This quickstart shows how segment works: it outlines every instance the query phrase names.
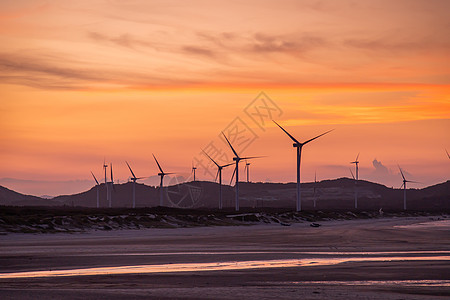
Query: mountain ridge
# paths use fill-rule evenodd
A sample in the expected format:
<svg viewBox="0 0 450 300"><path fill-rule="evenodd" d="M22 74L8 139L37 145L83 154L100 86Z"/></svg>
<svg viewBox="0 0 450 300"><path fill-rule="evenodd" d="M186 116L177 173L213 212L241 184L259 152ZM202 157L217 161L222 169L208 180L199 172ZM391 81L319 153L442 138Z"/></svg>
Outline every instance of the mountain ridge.
<svg viewBox="0 0 450 300"><path fill-rule="evenodd" d="M302 183L302 200L303 208L307 210L322 209L326 210L337 209L354 209L354 202L355 180L344 177L335 179L323 180L319 182ZM79 193L68 195L62 195L49 199L19 193L4 187L0 186L0 205L7 206L69 206L96 207L97 187L99 192L100 207L107 207L105 183ZM296 183L266 183L258 182L254 183L240 182L240 199L242 207L258 208L262 207L295 208ZM182 208L218 208L218 183L206 181L195 181L164 187L164 206ZM356 186L358 190L358 209L401 209L403 204L403 190L391 188L381 184L363 180L359 180ZM420 189L407 189L407 198L408 208L429 210L450 209L450 180ZM136 183L136 207L155 207L159 205L159 188L139 183ZM131 207L132 182L114 185L115 190L112 194L112 207ZM222 185L224 207L234 207L234 187L227 185ZM314 199L317 204L314 208Z"/></svg>

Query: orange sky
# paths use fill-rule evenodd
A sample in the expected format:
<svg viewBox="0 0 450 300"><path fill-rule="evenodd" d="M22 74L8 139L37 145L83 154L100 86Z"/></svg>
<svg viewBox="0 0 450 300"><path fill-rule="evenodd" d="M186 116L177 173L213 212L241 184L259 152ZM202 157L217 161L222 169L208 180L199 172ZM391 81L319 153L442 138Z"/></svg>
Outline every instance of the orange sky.
<svg viewBox="0 0 450 300"><path fill-rule="evenodd" d="M312 181L316 170L319 180L350 175L350 163L360 151L361 178L397 187L401 185L397 164L421 187L447 180L449 167L445 149L450 150L450 73L449 1L221 1L0 1L0 184L24 192L38 195L80 191L91 186L89 170L101 177L101 165L104 157L115 165L116 178L125 181L129 175L124 161L129 160L135 172L145 176L156 175L157 170L150 153L155 153L168 170L187 176L193 159L212 141L221 142L217 135L239 117L257 137L243 150L243 155L264 155L268 156L251 164L251 176L254 181L286 182L295 180L295 152L289 139L268 120L273 117L301 141L335 127L334 132L304 147L301 181ZM244 111L262 90L281 109L264 118L265 124L260 128ZM71 188L56 189L51 181L77 181ZM1 178L48 182L37 187ZM199 169L198 177L210 181L211 176Z"/></svg>

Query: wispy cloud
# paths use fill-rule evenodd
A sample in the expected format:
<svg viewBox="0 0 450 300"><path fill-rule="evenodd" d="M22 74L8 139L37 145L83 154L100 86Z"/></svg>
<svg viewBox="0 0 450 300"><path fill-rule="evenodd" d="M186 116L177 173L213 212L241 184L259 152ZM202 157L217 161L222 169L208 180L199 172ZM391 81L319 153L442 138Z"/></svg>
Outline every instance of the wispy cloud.
<svg viewBox="0 0 450 300"><path fill-rule="evenodd" d="M132 49L135 49L139 47L148 47L155 48L153 44L146 40L140 39L129 33L125 33L115 36L108 36L108 35L96 32L88 32L88 37L93 40L99 42L105 42Z"/></svg>

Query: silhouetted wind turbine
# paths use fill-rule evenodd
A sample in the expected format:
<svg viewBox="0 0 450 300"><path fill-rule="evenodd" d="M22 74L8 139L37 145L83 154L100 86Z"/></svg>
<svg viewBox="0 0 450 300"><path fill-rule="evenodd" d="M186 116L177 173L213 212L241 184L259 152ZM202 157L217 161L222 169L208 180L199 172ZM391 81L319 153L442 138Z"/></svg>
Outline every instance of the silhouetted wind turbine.
<svg viewBox="0 0 450 300"><path fill-rule="evenodd" d="M239 156L223 132L222 133L223 135L231 149L235 156L233 159L236 163L236 165L233 175L235 172L236 176L235 191L236 192L235 201L235 210L238 211L239 211L239 161L243 159L248 159L259 158L261 157L242 157L244 158L239 157Z"/></svg>
<svg viewBox="0 0 450 300"><path fill-rule="evenodd" d="M446 152L449 159L450 159L450 155L447 150L446 148L445 150Z"/></svg>
<svg viewBox="0 0 450 300"><path fill-rule="evenodd" d="M316 207L316 187L317 183L316 172L315 173L314 185L313 190L313 205L315 209Z"/></svg>
<svg viewBox="0 0 450 300"><path fill-rule="evenodd" d="M111 178L111 182L106 183L108 184L111 183L111 189L109 189L109 206L111 209L112 205L112 190L116 191L115 190L113 176L113 166L111 162L110 164Z"/></svg>
<svg viewBox="0 0 450 300"><path fill-rule="evenodd" d="M196 179L196 169L197 169L192 162L192 172L194 177L193 180L195 183Z"/></svg>
<svg viewBox="0 0 450 300"><path fill-rule="evenodd" d="M165 173L162 169L154 154L152 154L155 160L160 171L160 173L158 173L158 176L160 176L160 201L159 205L162 206L163 206L163 179L165 175L173 174L175 173Z"/></svg>
<svg viewBox="0 0 450 300"><path fill-rule="evenodd" d="M406 179L403 173L401 168L400 167L400 166L397 167L399 168L402 178L403 178L403 182L402 186L404 189L404 210L408 209L407 208L406 201L406 184L407 182L414 183L419 183L415 181L411 181L407 180Z"/></svg>
<svg viewBox="0 0 450 300"><path fill-rule="evenodd" d="M244 167L244 172L246 172L247 180L247 184L249 181L249 169L250 163L246 161L245 168Z"/></svg>
<svg viewBox="0 0 450 300"><path fill-rule="evenodd" d="M357 209L358 205L358 201L357 203L358 198L358 194L357 185L359 178L359 170L358 166L359 162L358 159L360 154L359 152L355 160L355 161L349 163L354 164L355 164L355 169L356 177L354 177L355 183L355 209ZM352 175L353 177L353 174Z"/></svg>
<svg viewBox="0 0 450 300"><path fill-rule="evenodd" d="M273 119L273 122L291 138L294 142L293 147L298 149L297 150L297 198L296 209L297 211L301 211L301 197L300 176L300 171L301 155L302 147L308 143L330 132L334 130L330 130L317 136L306 141L302 143L297 140L282 127L276 122Z"/></svg>
<svg viewBox="0 0 450 300"><path fill-rule="evenodd" d="M219 209L221 209L223 208L222 195L222 169L228 166L233 165L233 163L226 164L224 165L220 165L215 161L202 149L202 150L209 159L218 167L218 171L216 175L215 182L217 179L217 175L219 178Z"/></svg>
<svg viewBox="0 0 450 300"><path fill-rule="evenodd" d="M135 189L136 181L140 179L144 178L146 177L141 177L137 178L131 168L127 161L126 162L126 163L132 175L131 179L133 182L133 195L132 208L135 208L136 206L135 193Z"/></svg>
<svg viewBox="0 0 450 300"><path fill-rule="evenodd" d="M98 181L92 171L91 172L91 173L96 183L97 191L96 206L98 209L99 207L99 187L100 185Z"/></svg>
<svg viewBox="0 0 450 300"><path fill-rule="evenodd" d="M109 190L107 180L107 169L108 165L106 163L105 158L104 161L103 165L104 171L104 177L106 192L106 199L108 203L110 202L109 195Z"/></svg>

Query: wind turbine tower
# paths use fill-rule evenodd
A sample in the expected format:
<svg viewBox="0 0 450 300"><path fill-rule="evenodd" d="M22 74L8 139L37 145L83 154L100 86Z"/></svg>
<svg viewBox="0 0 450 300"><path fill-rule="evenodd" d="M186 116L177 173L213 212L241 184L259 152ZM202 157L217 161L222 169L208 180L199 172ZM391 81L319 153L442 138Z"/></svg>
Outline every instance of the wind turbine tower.
<svg viewBox="0 0 450 300"><path fill-rule="evenodd" d="M400 167L400 166L397 167L399 168L402 178L403 178L403 182L402 186L404 190L404 200L403 209L405 210L407 209L406 196L406 184L407 182L414 183L419 183L415 181L411 181L407 180L406 179L403 173L401 168Z"/></svg>
<svg viewBox="0 0 450 300"><path fill-rule="evenodd" d="M239 161L243 159L247 159L260 158L258 157L239 157L239 156L223 132L222 133L222 134L224 137L235 156L233 159L234 160L236 164L235 169L234 171L236 175L235 190L236 195L235 196L235 210L238 211L239 211Z"/></svg>
<svg viewBox="0 0 450 300"><path fill-rule="evenodd" d="M244 171L246 171L247 183L251 182L249 180L249 169L250 163L246 161L245 167Z"/></svg>
<svg viewBox="0 0 450 300"><path fill-rule="evenodd" d="M194 183L196 180L196 171L197 167L195 167L195 166L192 162L192 167L193 179Z"/></svg>
<svg viewBox="0 0 450 300"><path fill-rule="evenodd" d="M97 196L96 199L96 207L99 208L99 187L100 185L98 181L92 171L91 172L91 173L96 183Z"/></svg>
<svg viewBox="0 0 450 300"><path fill-rule="evenodd" d="M108 203L110 202L109 195L109 191L107 179L107 170L108 166L105 161L105 158L104 161L103 165L104 173L104 179L106 191L106 199Z"/></svg>
<svg viewBox="0 0 450 300"><path fill-rule="evenodd" d="M203 150L202 150L209 159L217 166L218 170L217 174L216 175L215 181L216 181L218 176L219 178L219 209L221 209L223 208L222 191L222 169L228 166L233 165L233 163L231 163L224 165L220 165L215 161Z"/></svg>
<svg viewBox="0 0 450 300"><path fill-rule="evenodd" d="M113 176L113 166L111 162L110 164L111 182L107 182L107 187L109 183L110 185L111 183L111 188L108 188L107 190L108 196L109 208L113 207L112 206L112 190L115 190Z"/></svg>
<svg viewBox="0 0 450 300"><path fill-rule="evenodd" d="M297 211L301 211L301 194L300 177L300 173L301 155L302 147L312 141L334 130L330 130L317 136L306 141L302 143L297 140L282 127L276 122L273 119L273 121L281 130L287 134L292 141L294 141L293 147L296 148L297 152L297 194L296 209Z"/></svg>
<svg viewBox="0 0 450 300"><path fill-rule="evenodd" d="M135 195L136 195L135 189L136 185L136 181L145 177L141 177L137 178L131 168L127 161L126 162L126 163L132 175L131 179L133 182L133 195L132 204L132 208L135 208L136 206L136 199Z"/></svg>
<svg viewBox="0 0 450 300"><path fill-rule="evenodd" d="M317 182L316 171L315 174L314 184L313 191L313 205L315 209L316 207L316 188Z"/></svg>
<svg viewBox="0 0 450 300"><path fill-rule="evenodd" d="M355 180L355 209L359 208L358 207L358 190L357 186L359 178L359 166L358 168L359 160L358 162L359 154L360 154L359 152L355 160L355 161L349 163L354 164L355 164L355 171L356 177L354 178Z"/></svg>
<svg viewBox="0 0 450 300"><path fill-rule="evenodd" d="M158 173L158 176L160 176L160 201L159 206L163 206L163 179L165 175L173 174L175 173L165 173L162 169L154 154L152 154L158 167L160 171L160 173Z"/></svg>

